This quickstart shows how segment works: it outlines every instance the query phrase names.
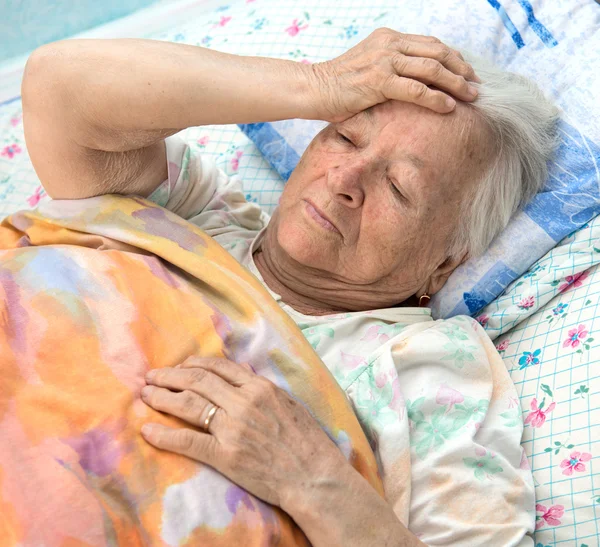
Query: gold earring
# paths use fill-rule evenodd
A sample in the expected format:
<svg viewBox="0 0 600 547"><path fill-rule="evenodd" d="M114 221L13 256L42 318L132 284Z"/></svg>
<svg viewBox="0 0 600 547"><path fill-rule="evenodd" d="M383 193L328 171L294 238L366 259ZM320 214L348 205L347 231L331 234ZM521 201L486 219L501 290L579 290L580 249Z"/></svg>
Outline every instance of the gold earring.
<svg viewBox="0 0 600 547"><path fill-rule="evenodd" d="M431 298L430 297L428 294L425 293L420 297L419 302L419 307L427 307L428 304Z"/></svg>

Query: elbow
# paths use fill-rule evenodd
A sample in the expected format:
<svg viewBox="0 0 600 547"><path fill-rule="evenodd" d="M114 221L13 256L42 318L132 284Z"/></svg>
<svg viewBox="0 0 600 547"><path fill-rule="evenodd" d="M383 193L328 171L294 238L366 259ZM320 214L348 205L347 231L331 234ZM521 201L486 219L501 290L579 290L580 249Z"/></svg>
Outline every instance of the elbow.
<svg viewBox="0 0 600 547"><path fill-rule="evenodd" d="M70 47L66 39L41 46L32 52L28 58L25 67L21 87L22 102L24 111L36 108L41 105L47 105L50 101L55 107L57 98L64 97L69 81L73 81L73 77L68 76L69 65L73 64L70 60L72 56Z"/></svg>

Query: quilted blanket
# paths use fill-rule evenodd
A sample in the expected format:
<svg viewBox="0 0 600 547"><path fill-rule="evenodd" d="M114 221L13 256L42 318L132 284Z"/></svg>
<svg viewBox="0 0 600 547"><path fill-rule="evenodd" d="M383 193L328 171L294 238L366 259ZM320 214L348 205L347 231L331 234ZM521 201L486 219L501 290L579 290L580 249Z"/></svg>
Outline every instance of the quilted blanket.
<svg viewBox="0 0 600 547"><path fill-rule="evenodd" d="M208 466L152 447L141 438L140 427L148 420L177 427L178 419L153 411L139 400L145 373L150 369L175 366L191 355L224 357L248 365L302 402L356 469L383 497L383 488L373 453L343 391L294 323L253 276L212 239L190 223L141 198L104 196L85 200L49 202L41 211L17 212L0 224L0 481L0 535L2 545L141 545L268 545L278 539L280 545L308 545L308 539L287 514L244 491Z"/></svg>

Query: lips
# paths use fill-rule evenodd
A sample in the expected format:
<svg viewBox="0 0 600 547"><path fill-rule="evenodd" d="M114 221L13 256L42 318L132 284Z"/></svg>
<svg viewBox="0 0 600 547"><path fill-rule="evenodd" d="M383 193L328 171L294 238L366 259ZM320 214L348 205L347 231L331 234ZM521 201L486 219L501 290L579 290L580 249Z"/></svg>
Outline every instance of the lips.
<svg viewBox="0 0 600 547"><path fill-rule="evenodd" d="M335 225L316 205L309 200L305 200L307 204L307 210L309 215L318 223L327 230L335 232L341 234Z"/></svg>

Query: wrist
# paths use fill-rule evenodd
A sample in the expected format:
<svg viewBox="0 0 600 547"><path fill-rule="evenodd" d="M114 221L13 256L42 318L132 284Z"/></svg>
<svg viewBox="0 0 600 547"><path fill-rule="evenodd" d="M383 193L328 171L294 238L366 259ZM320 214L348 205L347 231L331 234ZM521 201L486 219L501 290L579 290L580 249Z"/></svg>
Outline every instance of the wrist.
<svg viewBox="0 0 600 547"><path fill-rule="evenodd" d="M319 83L320 78L318 74L322 71L318 68L321 63L307 64L299 62L290 61L292 65L291 69L293 81L297 82L295 93L292 89L292 94L296 101L296 107L299 113L298 118L312 120L326 120L323 104L323 100L320 91L321 87Z"/></svg>
<svg viewBox="0 0 600 547"><path fill-rule="evenodd" d="M299 486L285 498L286 503L282 503L281 508L288 513L302 530L314 547L326 547L351 545L357 547L423 547L422 543L399 521L392 508L346 460L344 465L339 465L328 475Z"/></svg>
<svg viewBox="0 0 600 547"><path fill-rule="evenodd" d="M308 79L310 87L309 99L315 116L313 119L317 119L330 122L342 121L346 117L336 115L336 99L332 87L332 81L336 82L336 76L333 72L329 61L316 63L306 66L311 70Z"/></svg>

